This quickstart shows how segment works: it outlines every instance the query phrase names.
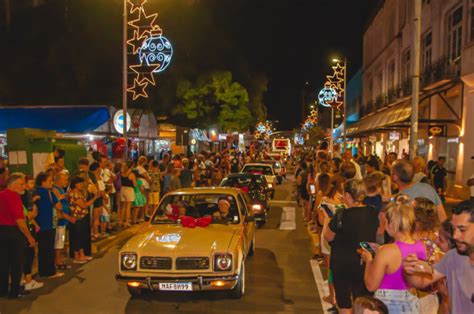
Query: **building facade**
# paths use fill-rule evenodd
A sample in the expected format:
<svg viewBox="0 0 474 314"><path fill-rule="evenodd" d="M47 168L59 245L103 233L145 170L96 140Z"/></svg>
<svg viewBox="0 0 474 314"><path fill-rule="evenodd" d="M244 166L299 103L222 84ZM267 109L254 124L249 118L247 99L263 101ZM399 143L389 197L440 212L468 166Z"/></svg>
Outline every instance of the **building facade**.
<svg viewBox="0 0 474 314"><path fill-rule="evenodd" d="M440 155L447 158L449 188L448 193L455 196L465 198L468 194L468 190L462 187L474 171L473 160L474 150L474 123L468 123L474 120L474 0L423 0L421 25L419 123L419 147L418 154L423 156L428 160L436 160ZM389 152L408 153L408 145L411 110L411 95L414 57L412 48L414 19L414 0L387 0L381 2L381 6L369 22L363 37L363 84L362 103L359 109L360 120L348 128L348 136L352 137L368 153L375 153L382 157Z"/></svg>

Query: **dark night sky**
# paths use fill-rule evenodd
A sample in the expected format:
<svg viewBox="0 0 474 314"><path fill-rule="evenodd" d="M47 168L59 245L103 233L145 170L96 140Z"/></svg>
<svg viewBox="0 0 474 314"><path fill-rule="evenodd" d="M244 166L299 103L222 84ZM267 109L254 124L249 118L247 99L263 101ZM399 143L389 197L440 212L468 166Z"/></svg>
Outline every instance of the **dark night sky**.
<svg viewBox="0 0 474 314"><path fill-rule="evenodd" d="M362 63L362 34L364 25L379 1L375 0L246 0L239 17L245 21L242 31L245 35L241 37L247 58L254 69L261 70L266 73L269 79L269 89L266 95L265 99L270 119L279 119L278 129L290 129L297 126L301 121L301 95L307 80L310 84L306 92L310 95L321 88L326 74L331 70L330 63L333 56L347 56L349 64L348 74L350 78L360 67Z"/></svg>

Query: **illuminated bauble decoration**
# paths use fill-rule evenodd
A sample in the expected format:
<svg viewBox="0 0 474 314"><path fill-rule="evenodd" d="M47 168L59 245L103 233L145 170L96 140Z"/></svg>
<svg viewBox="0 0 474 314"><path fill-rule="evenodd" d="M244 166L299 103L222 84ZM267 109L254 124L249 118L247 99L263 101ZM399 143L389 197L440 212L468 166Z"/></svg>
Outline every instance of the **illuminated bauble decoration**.
<svg viewBox="0 0 474 314"><path fill-rule="evenodd" d="M337 100L338 94L336 90L332 88L328 87L324 87L319 93L318 98L320 104L325 107L331 107L330 103L335 102L333 101Z"/></svg>
<svg viewBox="0 0 474 314"><path fill-rule="evenodd" d="M173 54L173 48L170 41L165 37L161 35L150 37L144 41L142 46L139 51L139 57L141 64L145 64L149 66L158 66L153 71L153 73L159 73L163 71L170 65Z"/></svg>
<svg viewBox="0 0 474 314"><path fill-rule="evenodd" d="M266 131L266 126L262 123L261 123L257 125L257 131L261 133L267 132Z"/></svg>

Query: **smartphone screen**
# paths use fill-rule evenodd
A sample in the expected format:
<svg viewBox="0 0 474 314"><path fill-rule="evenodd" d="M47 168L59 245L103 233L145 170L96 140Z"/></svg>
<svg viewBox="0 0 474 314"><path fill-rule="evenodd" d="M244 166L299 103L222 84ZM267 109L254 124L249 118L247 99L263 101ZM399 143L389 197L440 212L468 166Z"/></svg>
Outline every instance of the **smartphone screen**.
<svg viewBox="0 0 474 314"><path fill-rule="evenodd" d="M321 204L320 207L324 209L324 210L328 216L328 217L332 218L334 215L333 211L331 210L327 204Z"/></svg>
<svg viewBox="0 0 474 314"><path fill-rule="evenodd" d="M360 244L361 248L369 252L373 256L375 256L375 251L371 245L370 246L369 242L360 242Z"/></svg>
<svg viewBox="0 0 474 314"><path fill-rule="evenodd" d="M316 194L316 189L314 184L310 184L310 190L311 194Z"/></svg>

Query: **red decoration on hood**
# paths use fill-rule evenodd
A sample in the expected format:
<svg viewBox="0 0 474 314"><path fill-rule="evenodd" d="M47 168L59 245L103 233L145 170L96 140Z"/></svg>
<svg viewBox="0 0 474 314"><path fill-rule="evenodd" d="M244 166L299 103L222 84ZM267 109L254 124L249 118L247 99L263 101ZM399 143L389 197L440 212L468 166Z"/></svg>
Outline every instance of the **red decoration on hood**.
<svg viewBox="0 0 474 314"><path fill-rule="evenodd" d="M210 216L203 217L196 219L190 216L184 216L182 217L181 218L181 223L183 227L188 228L195 228L196 226L204 228L208 226L212 221L212 217Z"/></svg>

